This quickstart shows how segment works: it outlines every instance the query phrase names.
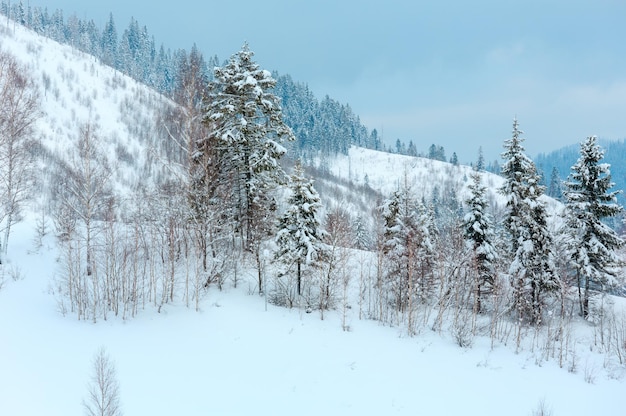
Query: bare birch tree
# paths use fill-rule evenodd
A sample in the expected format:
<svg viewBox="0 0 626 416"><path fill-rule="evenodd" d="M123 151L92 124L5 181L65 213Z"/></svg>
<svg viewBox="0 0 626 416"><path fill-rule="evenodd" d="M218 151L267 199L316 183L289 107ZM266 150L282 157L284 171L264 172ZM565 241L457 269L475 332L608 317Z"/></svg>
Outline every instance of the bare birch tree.
<svg viewBox="0 0 626 416"><path fill-rule="evenodd" d="M116 373L115 365L104 348L100 348L93 360L93 373L88 388L88 393L87 398L82 401L86 416L122 416L120 401L119 384Z"/></svg>
<svg viewBox="0 0 626 416"><path fill-rule="evenodd" d="M0 121L0 223L4 232L2 243L2 252L6 255L11 228L19 220L23 203L28 197L34 181L33 173L34 167L33 150L35 123L41 115L38 90L27 69L23 66L10 54L0 51Z"/></svg>
<svg viewBox="0 0 626 416"><path fill-rule="evenodd" d="M106 158L100 150L97 143L96 126L90 123L86 123L81 127L75 150L68 164L61 165L59 172L60 177L59 190L61 203L57 213L57 218L61 212L75 218L79 225L74 228L71 238L65 244L73 244L79 251L80 258L85 260L75 277L75 299L83 299L78 310L78 316L86 319L90 311L91 317L95 322L100 302L103 298L97 271L96 252L96 240L99 224L97 219L103 214L107 198L112 171Z"/></svg>

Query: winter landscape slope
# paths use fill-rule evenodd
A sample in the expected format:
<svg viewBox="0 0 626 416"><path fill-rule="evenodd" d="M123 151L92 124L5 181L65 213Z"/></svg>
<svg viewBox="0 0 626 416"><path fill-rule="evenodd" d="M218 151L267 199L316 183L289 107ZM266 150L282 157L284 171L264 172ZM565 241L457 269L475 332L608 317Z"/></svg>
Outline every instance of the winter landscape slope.
<svg viewBox="0 0 626 416"><path fill-rule="evenodd" d="M68 415L84 413L80 402L85 399L92 369L91 361L98 348L105 346L116 365L124 414L174 415L329 414L530 415L542 408L548 415L621 415L626 407L624 369L593 348L593 330L588 323L576 322L572 328L577 354L564 368L544 358L540 347L527 347L516 353L512 345L498 344L492 348L488 337L478 337L471 348L459 348L448 334L428 331L409 338L402 328L382 326L359 316L356 300L348 311L349 331L342 331L340 315L331 312L321 321L318 314L266 305L264 298L251 295L254 270L245 270L237 289L229 282L222 292L213 287L202 300L199 313L174 302L160 311L147 309L132 320L113 318L93 324L60 314L52 282L58 268L55 236L47 235L39 251L34 246L36 208L15 228L6 262L1 267L3 287L0 291L0 415ZM39 125L42 143L52 152L62 156L78 133L78 125L91 119L97 122L112 160L129 153L136 162L119 162L115 173L119 188L143 179L154 142L148 132L159 130L152 122L160 105L170 105L153 92L99 64L90 57L17 27L2 30L0 41L3 49L10 51L31 68L40 87L45 114ZM334 175L364 183L388 193L397 187L406 165L417 184L430 183L426 197L435 185L461 187L469 168L352 148L349 157L340 157L329 165ZM146 124L146 129L133 130L134 124ZM497 188L499 178L488 177Z"/></svg>
<svg viewBox="0 0 626 416"><path fill-rule="evenodd" d="M160 148L163 130L158 121L162 110L173 104L161 95L112 69L102 65L94 58L69 46L59 44L20 26L12 24L8 26L0 26L0 48L11 53L29 69L31 75L40 88L42 110L44 115L38 122L38 139L49 156L67 160L69 150L78 139L80 126L89 123L95 127L99 146L115 167L114 182L122 189L150 179L151 167L159 166L154 162L154 155L162 153ZM47 172L48 164L43 157L42 171Z"/></svg>

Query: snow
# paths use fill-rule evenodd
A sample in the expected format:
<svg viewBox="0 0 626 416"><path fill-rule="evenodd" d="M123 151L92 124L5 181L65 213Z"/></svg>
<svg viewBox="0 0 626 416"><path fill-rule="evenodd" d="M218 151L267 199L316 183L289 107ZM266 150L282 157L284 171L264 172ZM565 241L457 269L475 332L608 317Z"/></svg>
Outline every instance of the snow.
<svg viewBox="0 0 626 416"><path fill-rule="evenodd" d="M44 116L38 122L41 144L55 155L67 155L78 136L80 126L88 122L97 125L96 134L99 145L110 161L116 160L119 147L127 150L135 166L143 167L147 160L150 146L148 140L158 136L156 121L161 108L173 104L161 95L112 69L102 65L93 57L47 38L42 37L19 25L10 24L9 28L3 25L0 29L0 48L15 55L18 61L26 65L35 82L40 85L41 105ZM140 169L116 169L117 191L122 192L141 177Z"/></svg>
<svg viewBox="0 0 626 416"><path fill-rule="evenodd" d="M34 251L35 219L32 214L15 227L6 261L0 268L0 364L0 415L81 415L81 401L86 397L93 356L103 345L117 366L123 411L127 415L311 415L330 414L357 415L530 415L542 399L555 415L616 415L626 410L624 366L605 366L605 356L590 349L592 333L587 323L576 323L575 334L578 344L578 371L572 374L552 361L541 360L541 352L525 349L516 354L512 345L490 345L490 340L479 336L471 349L459 348L448 335L427 331L408 338L404 330L358 319L357 306L348 311L351 331L343 332L339 313L326 313L323 322L318 314L266 305L265 299L252 294L253 271L243 276L237 289L226 283L224 291L211 290L200 304L200 313L176 303L163 307L160 313L149 307L132 320L111 319L93 324L60 314L54 294L53 278L59 266L52 236L47 236L40 252ZM115 137L130 148L142 149L140 141L122 120L122 102L139 94L150 94L132 81L97 64L93 59L17 27L14 37L0 32L2 46L33 66L38 82L46 72L59 88L58 99L51 90L42 103L47 114L39 127L44 131L43 143L64 152L78 124L91 116L98 120L104 137ZM397 188L406 169L425 190L435 184L464 185L463 176L470 168L352 148L349 157L341 157L329 164L334 173L363 182L366 174L371 185L388 192ZM77 103L77 91L92 93L92 113ZM501 178L490 176L484 182L492 189L498 188ZM67 74L74 74L73 93L67 90ZM119 169L122 176L139 174L132 169ZM146 106L140 113L149 118L152 110ZM106 142L111 153L116 140Z"/></svg>
<svg viewBox="0 0 626 416"><path fill-rule="evenodd" d="M406 179L412 187L418 199L431 197L433 188L437 186L441 191L452 189L456 191L459 201L464 201L469 195L467 188L470 183L469 176L474 170L470 166L457 165L430 159L388 153L352 146L349 150L348 155L339 155L329 162L333 174L341 178L350 179L357 184L365 184L366 178L369 186L388 195L400 188ZM496 191L504 182L502 177L482 171L483 183L487 188L488 199L494 200L503 205L506 201Z"/></svg>
<svg viewBox="0 0 626 416"><path fill-rule="evenodd" d="M616 414L626 406L623 380L608 379L602 368L601 357L589 357L579 365L597 373L595 384L586 383L582 374L572 374L550 362L542 362L528 351L516 355L510 347L500 346L492 350L487 339L478 339L472 349L463 349L439 334L428 332L409 339L397 328L383 327L374 322L351 317L351 332L341 332L340 317L329 313L322 322L317 314L266 305L262 298L247 293L247 288L212 291L204 300L198 313L181 306L170 306L157 313L149 309L130 321L115 319L95 325L60 315L48 288L55 269L55 253L49 238L40 253L30 253L33 224L21 223L16 233L17 238L3 271L20 270L22 279L8 282L0 294L0 325L3 341L0 346L0 414L51 415L79 414L91 371L91 358L102 345L116 363L124 414L185 415L218 414L240 415L259 414L287 415L295 413L305 415L334 414L529 415L543 398L557 415Z"/></svg>

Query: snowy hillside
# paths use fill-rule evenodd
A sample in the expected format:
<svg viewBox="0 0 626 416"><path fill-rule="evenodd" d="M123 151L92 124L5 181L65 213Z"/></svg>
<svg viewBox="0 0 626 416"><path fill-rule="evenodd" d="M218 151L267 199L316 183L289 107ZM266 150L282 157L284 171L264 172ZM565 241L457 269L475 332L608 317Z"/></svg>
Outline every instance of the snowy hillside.
<svg viewBox="0 0 626 416"><path fill-rule="evenodd" d="M153 306L127 295L138 307L127 315L110 313L96 322L68 311L58 292L57 278L69 263L52 231L41 237L39 209L30 206L24 220L15 227L6 261L0 267L0 415L85 415L83 406L93 375L92 361L99 348L104 347L115 364L124 415L505 415L621 415L626 407L626 371L620 345L601 346L598 338L606 333L588 321L573 320L565 327L548 320L541 329L523 328L524 341L518 349L514 344L515 323L500 319L493 338L485 316L473 316L477 335L461 348L452 325L434 325L437 310L415 313L425 324L410 337L398 313L383 324L370 318L368 311L375 309L376 253L349 249L343 276L343 297L335 310L307 313L306 308L285 308L268 304L268 297L258 296L254 262L234 255L235 271L219 282L196 292L197 312L184 289L193 270L181 252L169 253L162 248L141 266L151 271L150 294L164 287L186 295ZM91 121L98 124L101 144L114 165L115 185L121 193L165 169L155 160L166 152L157 118L161 108L172 104L152 91L95 62L93 58L14 26L0 29L0 44L30 68L42 93L43 116L38 125L41 141L49 153L62 159L69 152L82 124ZM453 190L463 200L470 168L433 161L352 148L349 154L328 162L330 173L359 185L368 185L386 195L397 188L406 174L424 198L430 198L434 188ZM112 231L112 240L122 248L116 277L126 283L133 271L129 259L149 243ZM624 299L609 299L617 305L614 320L603 322L624 330L626 324ZM484 175L493 202L501 198L495 191L502 183L498 176ZM167 277L159 261L178 267ZM446 319L459 310L439 307ZM567 348L559 366L558 351ZM40 162L43 169L50 161L44 156ZM177 213L174 206L168 214L175 220Z"/></svg>
<svg viewBox="0 0 626 416"><path fill-rule="evenodd" d="M490 349L488 339L479 340L473 348L465 349L431 331L414 338L406 338L401 331L352 316L352 332L342 332L339 317L332 313L322 322L317 315L266 305L260 297L247 295L247 288L210 291L198 314L182 306L167 308L160 314L151 312L131 321L114 320L94 325L59 315L48 281L55 265L53 249L38 254L30 254L32 230L28 223L22 225L12 252L12 262L3 273L20 273L19 281L10 280L0 294L0 370L0 415L80 415L91 373L91 361L97 349L104 345L117 366L124 415L243 415L340 414L347 415L394 414L532 416L543 400L553 415L619 415L626 405L623 375L614 372L612 380L602 365L602 356L580 349L577 372L571 373L552 362L542 361L538 352L525 351L517 355L507 346Z"/></svg>
<svg viewBox="0 0 626 416"><path fill-rule="evenodd" d="M0 29L0 47L13 55L28 68L40 91L43 116L38 123L39 138L43 146L52 156L67 160L68 153L78 138L81 125L91 124L95 127L98 145L115 168L114 180L120 190L147 179L145 174L153 152L160 153L158 137L162 137L161 128L158 123L161 109L173 104L159 94L112 69L102 65L94 58L70 47L41 36L19 25L12 25L8 28L3 25Z"/></svg>
<svg viewBox="0 0 626 416"><path fill-rule="evenodd" d="M468 166L458 165L425 158L394 154L357 147L352 147L347 155L338 155L330 164L332 173L339 177L352 180L357 184L367 183L374 189L378 190L387 195L403 186L405 179L411 184L417 197L429 199L436 188L441 194L453 190L461 200L467 196L467 186L472 168ZM489 191L489 199L500 201L504 201L497 191L505 181L499 176L484 171L483 180Z"/></svg>
<svg viewBox="0 0 626 416"><path fill-rule="evenodd" d="M389 196L392 192L404 187L405 180L417 198L432 201L434 196L442 200L445 195L454 195L460 204L469 197L468 186L471 182L469 176L474 171L472 167L464 165L456 165L431 159L388 153L359 147L351 146L348 155L337 155L329 161L330 171L334 176L350 182L358 186L366 185L384 196ZM503 208L506 202L505 198L499 191L505 181L502 177L488 172L482 172L482 181L487 190L486 197L494 211ZM552 198L544 196L542 198L547 204L549 213L556 213L562 208L562 204Z"/></svg>

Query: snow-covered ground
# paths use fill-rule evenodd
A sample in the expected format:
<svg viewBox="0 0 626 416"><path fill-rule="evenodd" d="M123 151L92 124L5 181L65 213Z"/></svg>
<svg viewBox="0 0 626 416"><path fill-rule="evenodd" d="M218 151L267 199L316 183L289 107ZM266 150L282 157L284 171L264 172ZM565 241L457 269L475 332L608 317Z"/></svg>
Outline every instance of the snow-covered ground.
<svg viewBox="0 0 626 416"><path fill-rule="evenodd" d="M600 355L581 352L577 373L571 373L554 362L537 360L528 350L515 355L511 347L490 348L489 339L478 338L471 349L459 348L452 340L428 331L409 339L397 328L382 327L374 321L359 320L355 310L350 313L350 332L342 332L340 318L332 313L322 322L317 314L269 306L257 295L250 295L246 284L210 292L202 302L200 313L182 306L165 306L160 314L151 307L132 320L113 319L93 324L60 314L50 288L56 265L52 239L47 240L39 253L33 253L34 226L24 222L17 227L8 262L2 266L6 285L0 292L0 415L74 415L82 413L81 401L86 397L95 352L103 345L116 364L123 408L126 415L209 415L368 414L489 415L531 415L542 400L557 415L620 415L626 409L625 380L609 378ZM593 373L593 384L584 380L589 372Z"/></svg>

